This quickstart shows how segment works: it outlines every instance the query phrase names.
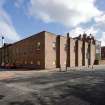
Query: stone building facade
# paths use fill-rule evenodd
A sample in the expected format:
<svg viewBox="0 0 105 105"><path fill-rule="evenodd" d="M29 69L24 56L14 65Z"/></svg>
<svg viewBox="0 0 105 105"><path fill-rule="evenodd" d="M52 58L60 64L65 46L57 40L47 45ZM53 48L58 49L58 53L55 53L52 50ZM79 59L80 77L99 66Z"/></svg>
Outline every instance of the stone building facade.
<svg viewBox="0 0 105 105"><path fill-rule="evenodd" d="M56 35L52 33L44 31L27 38L12 44L12 45L2 47L1 49L0 47L0 62L1 66L2 64L6 65L7 64L12 65L12 64L16 65L16 67L32 68L37 69L46 69L64 67L79 67L84 66L93 65L95 60L95 41L93 37L88 36L85 34L78 36L80 37L72 38L70 37L68 33L67 36L60 35Z"/></svg>

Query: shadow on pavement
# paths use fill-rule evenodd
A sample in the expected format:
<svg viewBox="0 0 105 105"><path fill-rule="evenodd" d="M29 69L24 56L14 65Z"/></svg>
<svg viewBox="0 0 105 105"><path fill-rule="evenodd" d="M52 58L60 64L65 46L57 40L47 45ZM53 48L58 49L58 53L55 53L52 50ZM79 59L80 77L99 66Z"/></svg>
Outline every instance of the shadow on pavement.
<svg viewBox="0 0 105 105"><path fill-rule="evenodd" d="M13 102L10 102L9 105L36 105L31 102L26 100L27 101L21 102L17 101Z"/></svg>
<svg viewBox="0 0 105 105"><path fill-rule="evenodd" d="M71 85L65 84L62 86L56 87L56 92L58 92L58 94L59 95L55 96L50 94L49 98L50 98L51 101L52 99L54 104L50 104L53 105L105 105L105 81L102 83L90 84L85 84ZM51 92L50 88L49 91L47 88L46 92L47 90L46 94L49 94L47 93L48 91ZM84 103L84 104L80 102L83 101ZM80 99L79 101L77 100ZM76 104L71 104L74 103ZM90 104L85 104L88 103ZM52 93L53 94L53 91ZM60 92L60 95L59 93ZM76 101L78 102L75 102Z"/></svg>

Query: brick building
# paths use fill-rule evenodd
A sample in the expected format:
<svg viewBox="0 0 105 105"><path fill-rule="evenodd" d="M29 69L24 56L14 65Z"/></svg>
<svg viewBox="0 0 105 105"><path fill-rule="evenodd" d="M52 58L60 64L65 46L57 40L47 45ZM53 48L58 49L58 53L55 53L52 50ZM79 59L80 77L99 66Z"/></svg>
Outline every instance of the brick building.
<svg viewBox="0 0 105 105"><path fill-rule="evenodd" d="M101 47L101 57L100 64L105 65L105 46Z"/></svg>
<svg viewBox="0 0 105 105"><path fill-rule="evenodd" d="M104 60L105 60L105 46L101 47L101 59Z"/></svg>
<svg viewBox="0 0 105 105"><path fill-rule="evenodd" d="M95 60L95 41L93 37L88 36L85 34L78 36L80 37L73 38L69 37L69 34L66 35L68 36L56 35L55 34L48 32L44 31L27 38L12 44L12 45L5 46L1 48L0 49L0 64L10 64L8 65L14 64L18 67L22 67L39 69L52 68L66 67L84 66L93 65Z"/></svg>

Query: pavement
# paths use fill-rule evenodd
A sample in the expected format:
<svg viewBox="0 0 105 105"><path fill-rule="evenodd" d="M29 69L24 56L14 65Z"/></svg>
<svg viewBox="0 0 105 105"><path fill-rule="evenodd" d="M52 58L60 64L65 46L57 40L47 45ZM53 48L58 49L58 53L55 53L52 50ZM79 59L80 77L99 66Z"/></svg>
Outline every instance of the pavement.
<svg viewBox="0 0 105 105"><path fill-rule="evenodd" d="M57 70L53 70L29 71L4 71L3 68L0 72L0 105L105 105L105 66L94 66L93 70L90 66L90 68L74 69L76 68L70 69L69 68L67 72L65 72L62 68L62 73Z"/></svg>

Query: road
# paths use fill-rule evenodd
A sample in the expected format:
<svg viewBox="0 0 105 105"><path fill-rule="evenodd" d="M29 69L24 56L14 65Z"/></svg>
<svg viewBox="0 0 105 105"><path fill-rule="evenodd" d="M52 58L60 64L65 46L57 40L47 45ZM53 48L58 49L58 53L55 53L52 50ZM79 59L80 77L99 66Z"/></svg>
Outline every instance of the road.
<svg viewBox="0 0 105 105"><path fill-rule="evenodd" d="M105 71L104 67L102 68L96 68L96 69L91 71L91 69L89 70L72 70L67 72L49 71L1 71L0 74L0 105L105 105Z"/></svg>

